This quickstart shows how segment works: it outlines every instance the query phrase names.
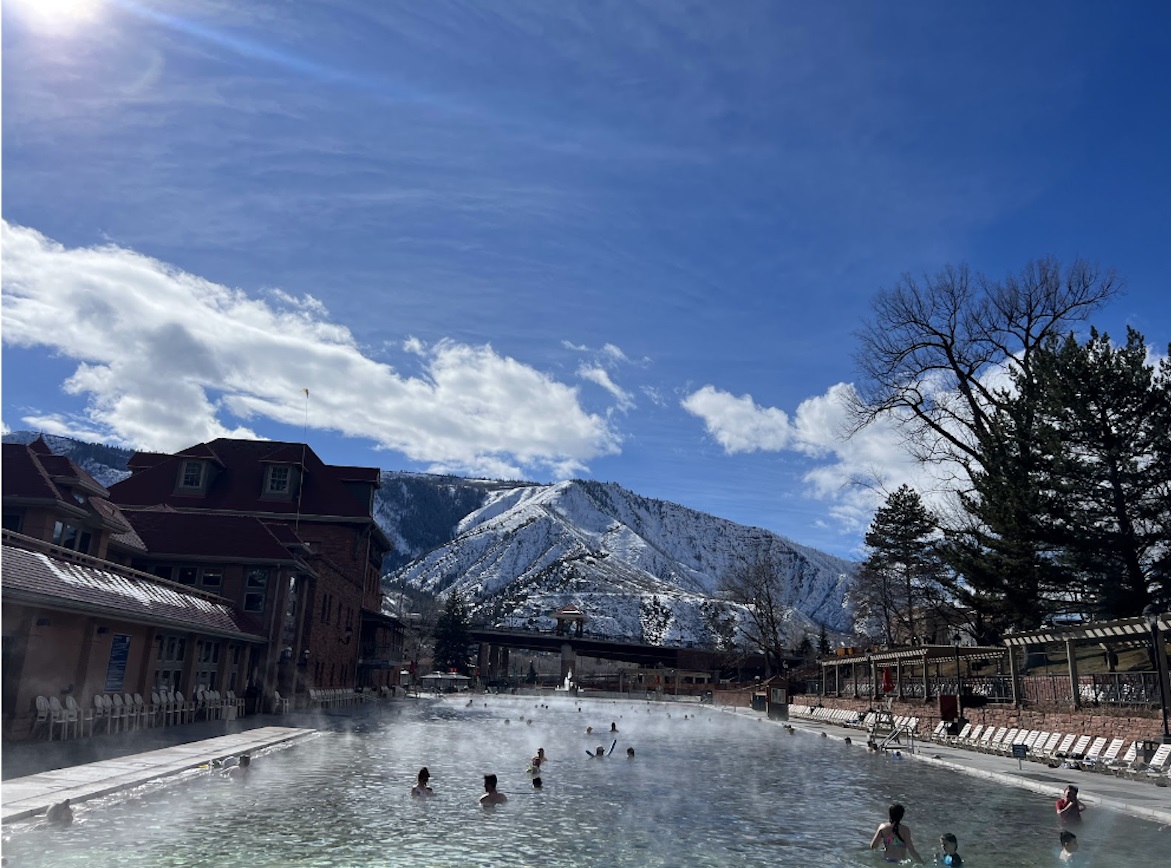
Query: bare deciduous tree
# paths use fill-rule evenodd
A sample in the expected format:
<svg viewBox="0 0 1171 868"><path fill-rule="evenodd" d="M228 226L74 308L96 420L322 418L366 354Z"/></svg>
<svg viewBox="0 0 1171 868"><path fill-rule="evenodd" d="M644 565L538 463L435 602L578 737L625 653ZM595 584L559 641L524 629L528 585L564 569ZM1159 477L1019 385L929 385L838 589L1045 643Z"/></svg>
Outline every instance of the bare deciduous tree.
<svg viewBox="0 0 1171 868"><path fill-rule="evenodd" d="M764 655L768 674L781 671L781 664L785 657L786 637L784 626L787 609L783 602L784 596L783 578L779 565L756 551L752 556L734 568L721 580L719 592L725 599L743 606L748 616L738 623L739 634L746 644L757 649Z"/></svg>

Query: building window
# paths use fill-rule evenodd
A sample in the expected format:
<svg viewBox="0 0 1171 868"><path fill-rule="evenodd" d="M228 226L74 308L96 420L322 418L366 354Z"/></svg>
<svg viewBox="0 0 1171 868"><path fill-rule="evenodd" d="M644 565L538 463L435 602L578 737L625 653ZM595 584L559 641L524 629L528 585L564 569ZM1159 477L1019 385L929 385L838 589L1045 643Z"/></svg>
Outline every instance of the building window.
<svg viewBox="0 0 1171 868"><path fill-rule="evenodd" d="M57 521L54 525L52 541L55 545L79 551L88 555L92 539L90 532L86 531L80 531L77 527Z"/></svg>
<svg viewBox="0 0 1171 868"><path fill-rule="evenodd" d="M244 606L244 612L264 612L268 572L268 568L256 568L248 571L245 585Z"/></svg>
<svg viewBox="0 0 1171 868"><path fill-rule="evenodd" d="M173 567L169 565L156 565L151 568L150 572L154 575L165 580L171 580L172 578Z"/></svg>
<svg viewBox="0 0 1171 868"><path fill-rule="evenodd" d="M195 585L199 568L184 566L180 566L177 570L176 577L177 582L187 585Z"/></svg>
<svg viewBox="0 0 1171 868"><path fill-rule="evenodd" d="M77 541L76 550L81 553L86 554L90 554L92 539L91 533L87 531L81 531L78 536Z"/></svg>
<svg viewBox="0 0 1171 868"><path fill-rule="evenodd" d="M184 461L182 467L180 483L180 488L191 489L202 489L204 482L205 463L201 461Z"/></svg>
<svg viewBox="0 0 1171 868"><path fill-rule="evenodd" d="M22 514L13 512L3 514L3 529L15 532L20 532L22 525Z"/></svg>
<svg viewBox="0 0 1171 868"><path fill-rule="evenodd" d="M286 496L290 493L292 470L290 466L284 465L272 465L268 467L265 494L273 496Z"/></svg>
<svg viewBox="0 0 1171 868"><path fill-rule="evenodd" d="M331 608L331 595L325 594L322 601L322 608L320 618L322 624L329 624L329 616Z"/></svg>
<svg viewBox="0 0 1171 868"><path fill-rule="evenodd" d="M223 570L218 568L212 569L206 568L202 570L201 580L203 587L218 588L222 586Z"/></svg>

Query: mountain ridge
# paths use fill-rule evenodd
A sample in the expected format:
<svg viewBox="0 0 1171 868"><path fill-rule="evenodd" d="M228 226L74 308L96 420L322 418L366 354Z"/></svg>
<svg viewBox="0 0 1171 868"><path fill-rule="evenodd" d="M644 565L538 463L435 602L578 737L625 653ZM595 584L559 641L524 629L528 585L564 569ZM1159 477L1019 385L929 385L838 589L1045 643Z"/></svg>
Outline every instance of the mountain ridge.
<svg viewBox="0 0 1171 868"><path fill-rule="evenodd" d="M845 594L856 565L758 527L741 525L667 501L645 497L612 482L572 480L546 484L383 470L373 517L395 546L382 565L387 612L393 612L394 589L405 587L439 597L454 591L466 596L475 620L503 627L551 629L551 612L571 602L587 610L591 635L644 642L729 647L735 623L749 617L746 608L720 598L721 579L751 558L765 557L781 571L785 626L793 644L825 627L833 633L850 631L852 620ZM125 478L131 450L45 434L51 450L69 456L105 486ZM37 432L19 431L3 435L5 442L32 442Z"/></svg>

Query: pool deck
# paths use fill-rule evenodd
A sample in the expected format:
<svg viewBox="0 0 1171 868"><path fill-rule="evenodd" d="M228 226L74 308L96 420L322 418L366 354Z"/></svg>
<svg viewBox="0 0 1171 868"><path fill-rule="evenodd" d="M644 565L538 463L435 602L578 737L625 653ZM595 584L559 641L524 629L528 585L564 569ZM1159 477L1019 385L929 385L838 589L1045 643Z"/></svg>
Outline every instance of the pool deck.
<svg viewBox="0 0 1171 868"><path fill-rule="evenodd" d="M0 822L6 823L31 818L46 811L50 805L68 798L75 804L199 767L213 760L257 751L314 734L317 730L284 726L265 726L179 744L146 752L61 768L4 781L1 787Z"/></svg>
<svg viewBox="0 0 1171 868"><path fill-rule="evenodd" d="M956 748L930 741L915 740L913 753L905 743L897 748L904 757L931 764L1004 785L1032 791L1049 797L1055 802L1069 783L1078 786L1080 799L1090 809L1101 806L1160 824L1171 824L1171 787L1158 785L1153 781L1130 779L1106 772L1049 767L1044 763ZM859 751L866 751L866 732L837 725L795 717L788 722L800 734L824 735L840 740L850 737ZM787 721L768 721L762 713L740 708L725 711L754 717L779 727Z"/></svg>

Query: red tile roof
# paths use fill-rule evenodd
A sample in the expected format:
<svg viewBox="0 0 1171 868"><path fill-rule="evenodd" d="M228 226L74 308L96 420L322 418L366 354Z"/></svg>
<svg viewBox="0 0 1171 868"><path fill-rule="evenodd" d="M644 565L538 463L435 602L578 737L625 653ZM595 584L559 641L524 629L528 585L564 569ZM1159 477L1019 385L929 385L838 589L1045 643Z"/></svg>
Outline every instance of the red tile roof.
<svg viewBox="0 0 1171 868"><path fill-rule="evenodd" d="M360 502L343 484L351 479L353 468L340 468L323 463L312 449L298 444L221 438L189 449L158 462L147 466L134 455L130 464L137 470L132 476L112 486L110 490L113 501L125 506L163 504L210 510L269 513L309 516L315 515L370 520L368 505ZM304 479L300 498L262 498L266 465L278 460L299 466L304 457ZM180 463L193 457L214 458L223 468L214 476L205 495L175 492ZM370 467L376 478L378 470Z"/></svg>
<svg viewBox="0 0 1171 868"><path fill-rule="evenodd" d="M178 555L202 558L227 558L276 562L294 562L294 556L266 524L255 517L165 510L141 510L127 509L125 514L152 557ZM290 530L283 537L299 542Z"/></svg>
<svg viewBox="0 0 1171 868"><path fill-rule="evenodd" d="M71 511L81 510L102 522L115 533L127 532L129 526L118 507L107 499L109 492L90 475L67 457L44 453L37 445L45 446L39 439L32 444L3 444L2 458L3 466L2 492L4 498L34 501L52 501L52 507L67 507Z"/></svg>
<svg viewBox="0 0 1171 868"><path fill-rule="evenodd" d="M2 491L4 497L14 497L57 500L61 495L38 459L37 453L25 444L4 443L2 447Z"/></svg>
<svg viewBox="0 0 1171 868"><path fill-rule="evenodd" d="M6 603L21 602L68 610L101 613L113 618L152 624L251 641L264 641L263 637L247 628L230 606L149 578L119 572L112 566L108 569L63 560L44 552L33 551L5 543L2 548L2 569L0 579Z"/></svg>

